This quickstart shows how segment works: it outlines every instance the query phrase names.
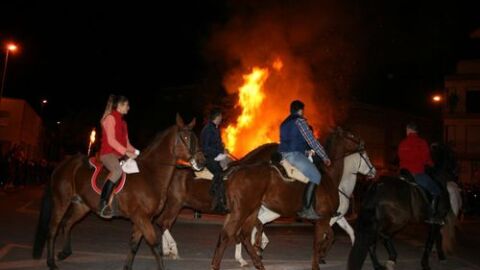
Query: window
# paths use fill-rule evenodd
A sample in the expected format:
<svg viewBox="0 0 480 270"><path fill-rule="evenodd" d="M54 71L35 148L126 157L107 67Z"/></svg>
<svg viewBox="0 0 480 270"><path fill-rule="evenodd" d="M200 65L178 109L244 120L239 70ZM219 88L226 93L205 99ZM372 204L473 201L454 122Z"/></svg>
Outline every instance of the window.
<svg viewBox="0 0 480 270"><path fill-rule="evenodd" d="M6 111L0 111L0 127L4 126L4 127L8 126L9 121L10 113Z"/></svg>
<svg viewBox="0 0 480 270"><path fill-rule="evenodd" d="M469 113L480 113L480 90L468 90L466 93L466 112Z"/></svg>

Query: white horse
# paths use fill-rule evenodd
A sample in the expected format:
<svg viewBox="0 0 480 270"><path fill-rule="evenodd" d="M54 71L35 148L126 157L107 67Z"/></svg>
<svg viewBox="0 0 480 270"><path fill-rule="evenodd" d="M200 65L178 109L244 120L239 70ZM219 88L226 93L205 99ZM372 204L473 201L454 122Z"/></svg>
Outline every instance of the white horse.
<svg viewBox="0 0 480 270"><path fill-rule="evenodd" d="M376 177L376 169L371 163L366 151L362 151L349 155L344 158L344 167L342 177L339 186L339 207L337 211L338 214L330 220L330 226L336 223L347 232L350 237L353 246L355 238L353 229L349 224L344 217L348 210L350 205L350 198L356 184L357 174L365 175L370 178ZM263 206L262 206L259 212L258 217L259 221L264 224L274 221L281 216ZM236 244L235 259L239 262L242 267L248 265L247 261L242 258L242 248L241 244ZM261 248L264 249L267 245L269 241L265 233L262 233L262 237ZM255 227L252 232L251 239L252 244L254 244L257 231Z"/></svg>

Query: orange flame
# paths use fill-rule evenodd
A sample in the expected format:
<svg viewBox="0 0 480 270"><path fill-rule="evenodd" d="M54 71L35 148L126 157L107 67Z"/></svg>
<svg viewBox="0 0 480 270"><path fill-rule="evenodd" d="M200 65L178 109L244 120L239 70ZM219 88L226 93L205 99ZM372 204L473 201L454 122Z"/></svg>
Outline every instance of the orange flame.
<svg viewBox="0 0 480 270"><path fill-rule="evenodd" d="M252 121L258 116L259 110L265 97L263 90L263 86L269 75L269 70L265 68L254 67L251 73L243 76L244 83L238 90L239 100L237 106L240 106L242 110L240 115L237 119L235 124L229 124L222 134L226 145L226 147L231 153L243 156L245 153L266 141L271 141L268 137L263 140L250 140L250 143L243 142L241 148L238 147L239 134L243 131L251 128Z"/></svg>
<svg viewBox="0 0 480 270"><path fill-rule="evenodd" d="M239 158L263 144L279 141L279 128L282 122L289 114L289 105L292 100L301 99L306 105L306 116L310 125L314 126L314 132L317 137L325 131L332 122L331 104L328 98L320 88L316 88L309 77L305 67L288 58L286 59L277 59L263 66L255 66L248 74L239 74L233 73L225 83L228 93L237 93L238 101L235 106L241 109L240 115L222 131L222 137L227 149L235 156ZM237 80L238 76L242 76L241 86Z"/></svg>

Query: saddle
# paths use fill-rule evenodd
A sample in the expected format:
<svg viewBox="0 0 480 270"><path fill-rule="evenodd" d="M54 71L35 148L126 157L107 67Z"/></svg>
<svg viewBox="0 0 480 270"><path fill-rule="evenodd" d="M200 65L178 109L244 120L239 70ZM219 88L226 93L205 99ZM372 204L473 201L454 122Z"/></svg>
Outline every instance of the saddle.
<svg viewBox="0 0 480 270"><path fill-rule="evenodd" d="M279 174L284 181L289 182L293 182L298 181L307 184L309 181L308 177L307 177L299 170L291 164L291 163L284 159L278 160L276 156L275 158L272 158L271 165Z"/></svg>
<svg viewBox="0 0 480 270"><path fill-rule="evenodd" d="M309 179L305 175L286 160L282 159L277 162L276 158L272 158L271 165L279 174L283 180L287 182L291 182L298 181L304 183L308 183ZM213 174L206 168L202 169L204 170L195 173L194 179L213 180ZM224 172L223 179L224 181L227 180L229 175L235 170L231 167Z"/></svg>
<svg viewBox="0 0 480 270"><path fill-rule="evenodd" d="M91 178L91 187L96 193L100 195L101 193L104 182L108 179L109 174L108 170L104 169L104 164L95 157L91 157L88 161L89 165L94 169L94 171ZM121 178L117 183L114 189L113 194L116 194L120 192L124 187L126 180L126 174L124 171Z"/></svg>

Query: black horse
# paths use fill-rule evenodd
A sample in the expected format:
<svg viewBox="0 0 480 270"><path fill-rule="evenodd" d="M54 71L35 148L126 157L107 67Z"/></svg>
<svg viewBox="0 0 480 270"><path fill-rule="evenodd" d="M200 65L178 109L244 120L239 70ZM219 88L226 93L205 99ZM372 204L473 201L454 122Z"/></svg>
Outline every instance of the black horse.
<svg viewBox="0 0 480 270"><path fill-rule="evenodd" d="M379 181L371 185L368 190L356 223L356 240L350 252L348 263L348 269L353 270L361 269L368 251L375 269L393 269L395 265L397 254L392 240L395 235L410 223L422 223L427 219L429 202L425 192L411 180L403 176L394 177L388 176L382 176ZM450 249L454 241L455 216L451 210L446 189L446 182L454 180L456 164L453 153L446 144L432 144L432 156L435 166L429 170L429 173L443 189L442 199L439 204L439 213L446 221L444 225L435 224L428 224L428 236L425 243L421 264L424 270L430 269L429 262L429 257L435 243L440 261L445 259L444 249ZM389 255L386 266L381 265L376 254L376 245L379 238L383 243Z"/></svg>

